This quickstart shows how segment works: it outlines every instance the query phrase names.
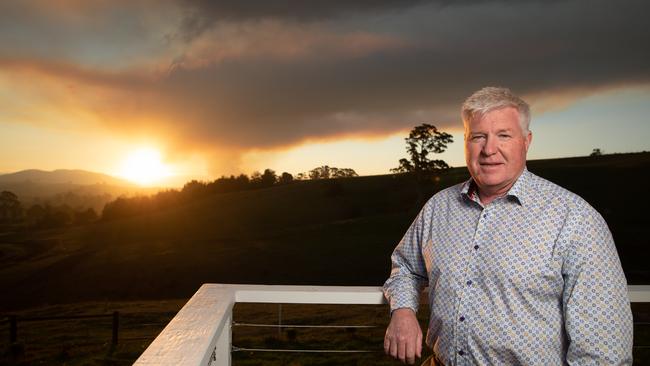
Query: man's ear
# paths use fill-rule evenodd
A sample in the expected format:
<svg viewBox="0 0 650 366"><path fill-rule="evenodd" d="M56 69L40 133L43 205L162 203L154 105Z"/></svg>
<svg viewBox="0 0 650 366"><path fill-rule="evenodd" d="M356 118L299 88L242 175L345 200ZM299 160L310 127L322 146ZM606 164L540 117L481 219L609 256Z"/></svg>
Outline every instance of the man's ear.
<svg viewBox="0 0 650 366"><path fill-rule="evenodd" d="M532 132L529 131L526 136L525 139L525 148L526 152L527 152L532 141Z"/></svg>

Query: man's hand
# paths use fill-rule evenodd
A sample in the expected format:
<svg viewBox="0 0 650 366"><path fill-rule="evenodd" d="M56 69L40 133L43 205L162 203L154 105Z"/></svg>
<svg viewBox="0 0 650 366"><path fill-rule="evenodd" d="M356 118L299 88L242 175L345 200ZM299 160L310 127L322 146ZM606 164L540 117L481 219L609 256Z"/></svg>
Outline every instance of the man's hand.
<svg viewBox="0 0 650 366"><path fill-rule="evenodd" d="M422 331L413 310L408 308L402 308L393 311L390 323L386 331L384 342L384 349L387 354L402 361L413 365L416 357L420 359L422 348Z"/></svg>

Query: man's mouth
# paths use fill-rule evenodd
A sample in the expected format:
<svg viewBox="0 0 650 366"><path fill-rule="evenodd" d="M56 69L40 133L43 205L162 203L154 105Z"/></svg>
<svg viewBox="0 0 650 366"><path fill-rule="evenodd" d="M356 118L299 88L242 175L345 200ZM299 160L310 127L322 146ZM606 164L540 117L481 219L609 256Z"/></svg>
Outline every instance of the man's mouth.
<svg viewBox="0 0 650 366"><path fill-rule="evenodd" d="M503 165L503 163L497 162L479 162L480 166L485 167L496 167L502 165Z"/></svg>

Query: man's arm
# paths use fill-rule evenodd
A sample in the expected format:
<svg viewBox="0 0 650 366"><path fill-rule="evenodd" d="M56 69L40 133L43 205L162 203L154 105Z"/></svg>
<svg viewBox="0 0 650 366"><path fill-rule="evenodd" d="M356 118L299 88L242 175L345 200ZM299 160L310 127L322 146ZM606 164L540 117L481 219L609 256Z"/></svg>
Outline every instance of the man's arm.
<svg viewBox="0 0 650 366"><path fill-rule="evenodd" d="M569 342L566 361L571 365L597 364L624 365L632 365L633 322L627 291L627 284L611 234L603 218L590 206L587 211L568 221L569 229L568 250L563 268L565 283L563 298L565 326Z"/></svg>
<svg viewBox="0 0 650 366"><path fill-rule="evenodd" d="M415 357L421 357L422 341L422 332L415 315L418 309L419 301L419 295L428 282L426 267L421 252L426 230L429 230L426 224L430 221L431 207L431 201L429 201L412 224L394 251L391 257L392 265L391 275L384 285L384 294L390 304L391 312L391 321L387 329L384 344L384 348L387 354L411 364L415 361Z"/></svg>
<svg viewBox="0 0 650 366"><path fill-rule="evenodd" d="M409 308L401 308L392 312L390 324L387 329L384 341L384 347L385 353L404 362L411 364L415 363L415 357L420 358L422 349L422 332L414 311Z"/></svg>

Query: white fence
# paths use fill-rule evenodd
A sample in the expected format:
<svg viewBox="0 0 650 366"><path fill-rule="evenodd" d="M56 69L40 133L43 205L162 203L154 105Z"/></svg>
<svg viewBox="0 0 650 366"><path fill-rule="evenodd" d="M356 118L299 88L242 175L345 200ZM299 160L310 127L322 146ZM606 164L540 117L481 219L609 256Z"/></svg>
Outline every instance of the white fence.
<svg viewBox="0 0 650 366"><path fill-rule="evenodd" d="M283 286L204 284L163 330L136 362L135 365L210 365L229 366L231 362L231 334L232 310L235 303L287 303L310 304L386 304L380 287L322 286ZM650 302L650 286L628 286L630 302Z"/></svg>

